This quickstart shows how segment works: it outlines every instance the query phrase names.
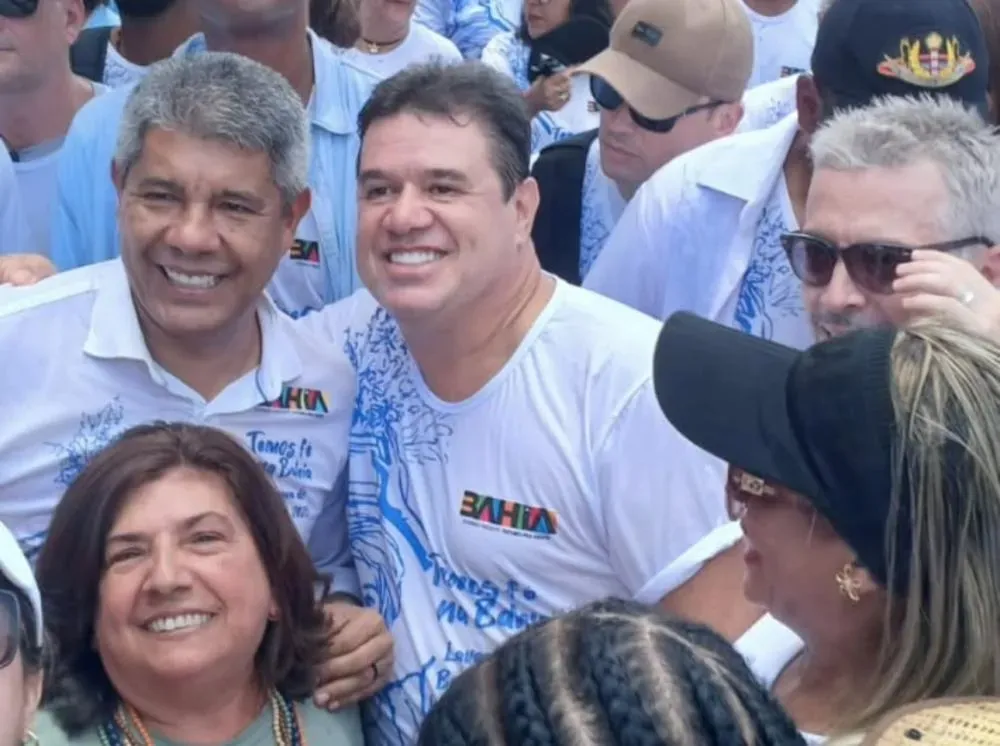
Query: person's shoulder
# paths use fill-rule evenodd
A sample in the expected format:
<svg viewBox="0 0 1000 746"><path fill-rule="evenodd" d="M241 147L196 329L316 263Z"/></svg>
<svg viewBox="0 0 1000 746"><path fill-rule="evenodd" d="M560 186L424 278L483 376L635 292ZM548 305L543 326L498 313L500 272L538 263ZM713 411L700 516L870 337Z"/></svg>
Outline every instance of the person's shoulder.
<svg viewBox="0 0 1000 746"><path fill-rule="evenodd" d="M0 328L16 325L20 333L27 333L31 323L50 323L51 318L70 317L76 318L90 308L99 289L117 262L113 260L72 270L54 275L33 285L21 287L0 286Z"/></svg>
<svg viewBox="0 0 1000 746"><path fill-rule="evenodd" d="M299 702L297 706L305 733L305 741L326 746L363 746L364 739L358 707L345 708L332 713L317 707L310 702Z"/></svg>
<svg viewBox="0 0 1000 746"><path fill-rule="evenodd" d="M455 43L441 34L427 27L417 23L412 23L412 31L421 46L425 47L431 52L431 56L435 56L445 62L457 62L463 59L461 53Z"/></svg>
<svg viewBox="0 0 1000 746"><path fill-rule="evenodd" d="M593 371L611 368L634 375L639 380L648 378L651 374L653 352L661 327L659 320L595 292L557 280L556 304L549 322L549 333L545 337L560 346L567 345L572 349L558 353L565 359L576 357L578 363Z"/></svg>
<svg viewBox="0 0 1000 746"><path fill-rule="evenodd" d="M122 87L107 89L95 96L77 111L70 128L67 140L71 140L75 135L77 139L94 138L100 136L114 140L117 136L116 122L121 118L127 101L137 83L133 83Z"/></svg>

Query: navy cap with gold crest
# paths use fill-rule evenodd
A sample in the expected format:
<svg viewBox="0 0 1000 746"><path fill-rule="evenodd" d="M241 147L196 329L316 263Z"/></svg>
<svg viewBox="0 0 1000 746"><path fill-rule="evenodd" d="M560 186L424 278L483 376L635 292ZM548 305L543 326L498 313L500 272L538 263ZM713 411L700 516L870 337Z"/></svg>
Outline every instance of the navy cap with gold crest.
<svg viewBox="0 0 1000 746"><path fill-rule="evenodd" d="M966 0L835 0L820 20L812 60L812 73L820 91L829 96L836 108L863 106L880 96L927 94L946 96L963 102L985 114L987 109L989 59L984 34L976 15Z"/></svg>

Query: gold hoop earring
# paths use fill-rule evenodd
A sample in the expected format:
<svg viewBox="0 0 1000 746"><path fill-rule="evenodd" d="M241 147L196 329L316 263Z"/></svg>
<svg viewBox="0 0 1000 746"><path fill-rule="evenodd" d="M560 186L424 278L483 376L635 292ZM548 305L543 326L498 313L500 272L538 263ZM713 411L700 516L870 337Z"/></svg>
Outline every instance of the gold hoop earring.
<svg viewBox="0 0 1000 746"><path fill-rule="evenodd" d="M39 740L37 736L33 731L29 729L26 732L22 740L22 746L39 746Z"/></svg>
<svg viewBox="0 0 1000 746"><path fill-rule="evenodd" d="M841 594L855 604L860 601L860 595L861 583L855 576L855 572L858 566L853 561L844 566L844 568L835 575L835 579Z"/></svg>

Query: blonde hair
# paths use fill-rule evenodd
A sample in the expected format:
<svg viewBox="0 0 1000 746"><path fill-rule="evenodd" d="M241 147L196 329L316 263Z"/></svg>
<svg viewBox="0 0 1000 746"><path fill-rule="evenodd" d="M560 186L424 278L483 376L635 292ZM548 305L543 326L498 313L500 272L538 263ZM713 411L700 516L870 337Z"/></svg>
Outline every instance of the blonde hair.
<svg viewBox="0 0 1000 746"><path fill-rule="evenodd" d="M865 729L894 708L933 697L1000 696L1000 590L995 573L1000 572L1000 347L992 341L935 323L918 325L898 333L891 356L896 427L895 479L887 542L890 578L894 577L903 552L896 537L912 543L906 593L890 598L885 616L885 643L871 692L863 709L852 717L851 729Z"/></svg>

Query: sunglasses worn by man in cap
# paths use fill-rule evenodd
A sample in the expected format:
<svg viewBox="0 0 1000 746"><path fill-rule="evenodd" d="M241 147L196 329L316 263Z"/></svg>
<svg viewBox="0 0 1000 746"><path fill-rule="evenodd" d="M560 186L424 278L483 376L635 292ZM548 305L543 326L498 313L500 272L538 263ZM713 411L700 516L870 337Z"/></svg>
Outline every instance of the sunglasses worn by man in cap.
<svg viewBox="0 0 1000 746"><path fill-rule="evenodd" d="M32 16L38 8L39 0L0 0L0 17L19 19L27 18Z"/></svg>

